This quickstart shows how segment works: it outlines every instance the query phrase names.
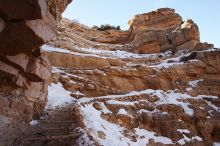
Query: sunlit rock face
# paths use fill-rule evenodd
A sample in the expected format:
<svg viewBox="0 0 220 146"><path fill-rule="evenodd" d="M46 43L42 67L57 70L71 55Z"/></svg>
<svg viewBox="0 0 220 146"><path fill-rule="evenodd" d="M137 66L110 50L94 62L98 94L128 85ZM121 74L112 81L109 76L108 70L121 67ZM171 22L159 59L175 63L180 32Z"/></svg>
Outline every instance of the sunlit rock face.
<svg viewBox="0 0 220 146"><path fill-rule="evenodd" d="M61 14L70 2L69 0L59 1L47 0L23 0L18 2L17 0L0 1L0 122L0 140L2 145L9 145L14 142L13 140L16 136L19 129L24 126L34 117L38 117L41 113L47 101L47 92L48 80L51 74L51 65L42 54L40 48L41 45L55 37L57 32L57 25L61 18Z"/></svg>
<svg viewBox="0 0 220 146"><path fill-rule="evenodd" d="M58 37L42 47L43 52L54 67L51 80L54 84L61 83L66 90L71 92L71 96L77 100L78 104L74 111L80 134L78 141L80 143L87 143L101 145L147 145L153 146L164 145L196 145L201 146L212 145L213 142L219 140L218 130L219 126L220 64L220 48L214 48L213 44L201 43L199 37L199 30L196 24L191 20L183 21L181 17L173 9L163 8L152 12L136 15L129 23L131 28L125 31L113 30L100 31L67 19L62 19Z"/></svg>
<svg viewBox="0 0 220 146"><path fill-rule="evenodd" d="M137 15L129 22L130 26L130 30L124 31L112 30L100 31L93 29L81 24L65 19L62 20L57 39L47 43L58 48L57 50L48 52L44 52L52 64L54 66L58 67L82 69L81 74L95 81L118 90L122 93L137 90L143 90L147 88L167 90L177 88L183 90L187 87L189 81L194 80L198 77L205 78L206 81L200 83L204 86L202 90L198 89L194 94L205 94L218 95L219 86L214 80L219 80L219 71L217 62L212 60L219 60L219 52L212 53L207 51L193 53L193 51L203 51L213 47L213 44L201 43L199 39L199 31L197 25L191 20L183 21L180 15L174 12L175 10L167 8L163 8L152 12ZM96 92L90 92L93 96L104 95L111 92L109 91L96 90ZM95 69L102 70L102 74L95 73ZM153 42L160 43L157 47L152 46ZM211 88L211 83L216 84L216 88ZM94 70L90 72L84 71L86 69ZM169 45L165 45L170 42L173 43ZM208 76L213 79L213 80L209 80ZM171 38L167 39L167 34ZM144 53L139 51L143 49ZM214 73L210 74L209 70ZM174 67L171 65L177 65Z"/></svg>
<svg viewBox="0 0 220 146"><path fill-rule="evenodd" d="M199 31L197 25L191 20L189 20L183 21L180 15L176 14L174 9L164 8L163 8L152 12L144 14L137 15L132 18L129 22L130 27L131 31L131 38L133 46L133 51L139 53L156 53L165 51L169 49L180 48L184 48L193 49L199 42Z"/></svg>

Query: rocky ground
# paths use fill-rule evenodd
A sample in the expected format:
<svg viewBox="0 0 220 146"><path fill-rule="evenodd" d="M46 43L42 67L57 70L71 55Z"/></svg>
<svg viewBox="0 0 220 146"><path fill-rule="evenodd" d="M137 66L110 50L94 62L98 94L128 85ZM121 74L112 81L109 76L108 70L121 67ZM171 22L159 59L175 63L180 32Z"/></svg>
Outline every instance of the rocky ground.
<svg viewBox="0 0 220 146"><path fill-rule="evenodd" d="M75 144L82 145L132 145L147 145L151 146L164 145L208 146L216 142L220 141L220 127L219 123L220 119L219 109L220 103L219 97L220 93L220 67L218 62L220 61L220 49L216 48L211 44L200 42L198 26L191 20L183 21L182 18L171 9L160 9L153 12L138 15L129 21L131 28L127 31L118 31L114 30L104 31L98 31L78 23L65 19L62 20L58 37L46 45L42 46L43 53L50 61L53 67L51 81L52 85L61 85L75 101L73 112L76 121L73 127L79 131L80 135L75 140Z"/></svg>

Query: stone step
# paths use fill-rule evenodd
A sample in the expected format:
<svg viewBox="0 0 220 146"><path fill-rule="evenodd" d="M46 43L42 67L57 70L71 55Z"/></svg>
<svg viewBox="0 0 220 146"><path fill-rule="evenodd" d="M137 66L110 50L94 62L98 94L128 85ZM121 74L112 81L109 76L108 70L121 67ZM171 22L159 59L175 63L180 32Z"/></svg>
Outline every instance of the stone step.
<svg viewBox="0 0 220 146"><path fill-rule="evenodd" d="M64 130L68 128L66 127L60 127L50 128L44 127L46 128L42 127L38 129L45 131L43 130L48 131L59 130L63 130L64 128Z"/></svg>
<svg viewBox="0 0 220 146"><path fill-rule="evenodd" d="M99 83L95 83L93 80L85 79L79 78L81 77L70 76L71 79L75 81L87 84L91 84L95 86L96 86L97 90L99 87L99 89L104 90L111 90L117 92L121 91L120 90L114 89L110 87L103 85Z"/></svg>
<svg viewBox="0 0 220 146"><path fill-rule="evenodd" d="M56 109L52 110L52 109L45 111L48 112L52 111L55 112L70 112L71 110L71 108L66 108L68 109L61 109L63 110L59 109Z"/></svg>
<svg viewBox="0 0 220 146"><path fill-rule="evenodd" d="M38 136L36 137L43 136L56 136L69 135L70 133L70 131L67 127L66 129L54 130L42 130L38 132Z"/></svg>
<svg viewBox="0 0 220 146"><path fill-rule="evenodd" d="M75 121L60 121L46 120L41 120L38 122L45 123L73 123Z"/></svg>
<svg viewBox="0 0 220 146"><path fill-rule="evenodd" d="M65 121L63 120L67 121L71 121L71 115L67 116L69 115L55 114L53 115L52 115L45 120L50 121Z"/></svg>
<svg viewBox="0 0 220 146"><path fill-rule="evenodd" d="M74 124L66 123L52 123L44 122L46 123L41 123L38 125L38 129L43 128L54 128L65 127L67 129L73 125L75 124L73 123Z"/></svg>
<svg viewBox="0 0 220 146"><path fill-rule="evenodd" d="M66 140L66 138L64 142L61 138L61 140L57 140L47 141L39 141L25 142L19 146L72 146L72 144L71 144L73 140Z"/></svg>
<svg viewBox="0 0 220 146"><path fill-rule="evenodd" d="M25 141L41 141L52 140L65 139L70 138L74 138L74 137L71 133L70 135L66 135L54 136L44 136L40 137L26 138Z"/></svg>
<svg viewBox="0 0 220 146"><path fill-rule="evenodd" d="M74 136L70 136L72 135L68 136L65 137L61 136L46 137L34 138L24 141L22 145L20 146L72 146L72 144L74 140Z"/></svg>

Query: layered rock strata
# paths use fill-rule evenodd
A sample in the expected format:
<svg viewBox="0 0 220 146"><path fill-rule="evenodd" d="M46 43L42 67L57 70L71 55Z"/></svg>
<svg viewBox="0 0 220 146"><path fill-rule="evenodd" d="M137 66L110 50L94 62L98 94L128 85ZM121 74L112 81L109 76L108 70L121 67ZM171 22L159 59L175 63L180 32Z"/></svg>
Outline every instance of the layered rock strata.
<svg viewBox="0 0 220 146"><path fill-rule="evenodd" d="M51 82L56 83L61 83L65 89L72 93L70 95L78 101L78 105L74 110L81 137L77 140L79 144L86 143L101 145L148 145L152 146L163 145L196 145L200 146L204 145L212 145L214 141L219 141L219 115L220 67L218 63L220 58L220 54L219 49L208 43L201 43L198 26L191 20L183 21L180 15L176 14L173 9L163 8L149 13L136 15L129 23L131 28L126 31L109 30L103 31L99 31L69 20L63 18L59 31L59 36L54 40L43 46L44 53L48 58L53 66ZM110 141L113 137L114 141Z"/></svg>

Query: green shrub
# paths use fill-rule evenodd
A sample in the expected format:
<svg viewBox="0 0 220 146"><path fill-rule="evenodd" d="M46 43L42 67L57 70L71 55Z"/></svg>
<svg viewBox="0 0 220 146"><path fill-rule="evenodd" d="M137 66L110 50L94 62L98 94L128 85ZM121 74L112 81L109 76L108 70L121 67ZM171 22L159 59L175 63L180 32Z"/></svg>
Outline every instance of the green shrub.
<svg viewBox="0 0 220 146"><path fill-rule="evenodd" d="M107 24L103 24L99 26L94 26L91 28L101 31L110 30L114 29L112 30L121 30L120 26L117 26L117 27Z"/></svg>

